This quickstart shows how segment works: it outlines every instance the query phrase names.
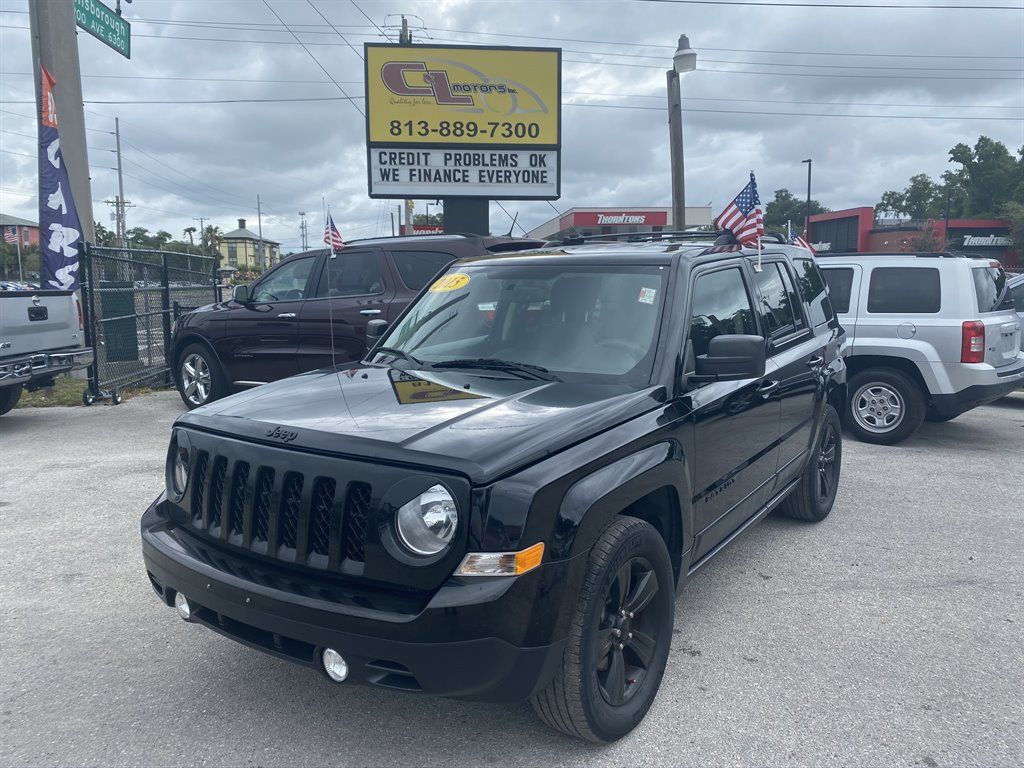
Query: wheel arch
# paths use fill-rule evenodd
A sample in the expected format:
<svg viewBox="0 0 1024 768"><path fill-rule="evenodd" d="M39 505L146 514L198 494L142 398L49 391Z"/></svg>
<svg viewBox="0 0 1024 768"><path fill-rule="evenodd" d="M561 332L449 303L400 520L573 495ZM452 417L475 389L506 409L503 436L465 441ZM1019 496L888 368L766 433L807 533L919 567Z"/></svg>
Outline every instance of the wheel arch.
<svg viewBox="0 0 1024 768"><path fill-rule="evenodd" d="M848 377L847 381L867 370L874 368L889 368L900 372L908 376L920 389L927 402L930 402L930 389L921 372L920 368L911 360L901 357L878 355L855 355L846 359ZM846 397L851 396L853 391L848 382L847 386L848 391ZM844 409L838 409L841 414Z"/></svg>
<svg viewBox="0 0 1024 768"><path fill-rule="evenodd" d="M185 350L192 344L200 344L208 350L214 360L227 379L227 371L213 345L207 338L198 332L186 331L176 338L173 344L171 361L173 381L180 383L178 377L180 361Z"/></svg>

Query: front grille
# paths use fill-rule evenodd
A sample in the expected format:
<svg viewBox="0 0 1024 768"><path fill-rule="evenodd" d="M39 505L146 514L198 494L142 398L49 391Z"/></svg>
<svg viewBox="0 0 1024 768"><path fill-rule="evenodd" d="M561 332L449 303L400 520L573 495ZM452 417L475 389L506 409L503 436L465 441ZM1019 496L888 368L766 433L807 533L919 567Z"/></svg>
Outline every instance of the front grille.
<svg viewBox="0 0 1024 768"><path fill-rule="evenodd" d="M371 503L371 486L367 483L299 471L304 466L290 462L284 467L265 466L231 458L213 451L200 450L197 454L191 500L191 523L210 537L271 557L321 568L339 568L343 561L364 563L366 539Z"/></svg>
<svg viewBox="0 0 1024 768"><path fill-rule="evenodd" d="M302 502L303 476L298 473L286 473L279 516L279 524L278 541L280 545L293 549L297 549L297 532Z"/></svg>

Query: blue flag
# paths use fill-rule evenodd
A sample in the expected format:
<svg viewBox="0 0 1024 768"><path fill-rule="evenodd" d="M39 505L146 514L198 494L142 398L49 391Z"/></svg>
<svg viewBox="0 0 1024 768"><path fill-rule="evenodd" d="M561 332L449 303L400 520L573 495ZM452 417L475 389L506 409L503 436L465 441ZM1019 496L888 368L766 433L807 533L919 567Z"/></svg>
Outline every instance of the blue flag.
<svg viewBox="0 0 1024 768"><path fill-rule="evenodd" d="M76 290L80 284L80 252L83 244L82 229L73 198L67 171L60 148L56 113L53 92L56 81L41 63L41 88L39 136L39 185L40 279L41 287L45 289Z"/></svg>

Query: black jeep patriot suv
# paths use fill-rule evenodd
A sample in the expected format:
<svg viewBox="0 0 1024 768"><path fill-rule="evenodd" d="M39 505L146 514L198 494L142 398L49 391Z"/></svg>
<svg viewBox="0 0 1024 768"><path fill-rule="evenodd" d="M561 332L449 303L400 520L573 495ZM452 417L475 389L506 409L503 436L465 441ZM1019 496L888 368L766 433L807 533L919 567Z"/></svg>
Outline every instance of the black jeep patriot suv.
<svg viewBox="0 0 1024 768"><path fill-rule="evenodd" d="M783 244L766 248L760 269L750 249L716 245L707 236L639 243L588 242L456 261L391 324L377 319L369 330L379 341L362 362L310 372L239 394L185 414L174 425L167 458L166 489L141 518L144 563L158 596L187 620L268 653L317 668L332 680L491 702L531 701L542 720L568 734L595 741L613 741L635 728L653 702L667 662L678 585L772 509L802 520L824 520L835 500L841 464L840 409L846 372L838 352L842 336L819 271L807 251Z"/></svg>

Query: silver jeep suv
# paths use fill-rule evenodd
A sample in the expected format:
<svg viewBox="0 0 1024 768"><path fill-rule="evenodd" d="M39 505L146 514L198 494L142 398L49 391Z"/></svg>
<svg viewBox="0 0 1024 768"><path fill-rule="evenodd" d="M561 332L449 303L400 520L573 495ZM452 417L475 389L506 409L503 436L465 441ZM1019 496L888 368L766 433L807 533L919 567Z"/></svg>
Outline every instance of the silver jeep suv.
<svg viewBox="0 0 1024 768"><path fill-rule="evenodd" d="M1008 295L1006 275L997 261L947 253L862 253L819 255L818 261L829 287L832 304L848 334L844 350L848 371L848 403L843 417L847 428L860 440L882 444L896 444L913 434L924 420L947 421L972 408L992 401L1024 385L1024 356L1021 352L1021 322Z"/></svg>

